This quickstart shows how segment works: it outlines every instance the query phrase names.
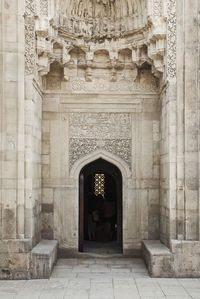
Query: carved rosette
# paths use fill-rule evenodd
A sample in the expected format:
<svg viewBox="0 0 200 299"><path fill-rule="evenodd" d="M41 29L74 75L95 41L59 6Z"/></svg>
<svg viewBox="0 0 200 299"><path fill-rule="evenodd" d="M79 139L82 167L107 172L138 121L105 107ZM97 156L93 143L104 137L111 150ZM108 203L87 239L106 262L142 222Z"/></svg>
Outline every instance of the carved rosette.
<svg viewBox="0 0 200 299"><path fill-rule="evenodd" d="M35 22L34 18L35 10L35 5L34 1L30 0L26 0L25 5L25 73L28 75L32 74L34 72L35 66Z"/></svg>
<svg viewBox="0 0 200 299"><path fill-rule="evenodd" d="M177 21L176 16L176 0L168 0L167 3L167 16L168 20L167 25L167 73L170 78L172 78L176 77L176 31L177 27L176 22Z"/></svg>
<svg viewBox="0 0 200 299"><path fill-rule="evenodd" d="M131 115L127 113L72 113L70 115L70 137L69 146L70 168L74 165L75 162L81 158L99 149L102 149L123 159L128 165L131 170L131 155L132 151L131 132Z"/></svg>

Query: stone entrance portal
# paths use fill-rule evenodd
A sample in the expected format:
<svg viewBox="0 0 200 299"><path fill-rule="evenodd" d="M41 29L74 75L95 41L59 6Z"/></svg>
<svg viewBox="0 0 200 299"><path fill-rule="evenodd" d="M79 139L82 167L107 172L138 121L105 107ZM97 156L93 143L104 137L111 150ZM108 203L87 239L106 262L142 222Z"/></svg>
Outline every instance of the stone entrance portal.
<svg viewBox="0 0 200 299"><path fill-rule="evenodd" d="M100 158L88 164L82 169L80 174L79 211L79 251L97 253L122 253L122 176L120 170L114 165Z"/></svg>

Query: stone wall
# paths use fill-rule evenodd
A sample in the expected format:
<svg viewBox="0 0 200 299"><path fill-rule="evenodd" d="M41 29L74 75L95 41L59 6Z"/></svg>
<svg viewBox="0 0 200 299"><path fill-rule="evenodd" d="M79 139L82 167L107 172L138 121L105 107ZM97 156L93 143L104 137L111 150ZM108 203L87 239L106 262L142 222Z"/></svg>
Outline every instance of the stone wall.
<svg viewBox="0 0 200 299"><path fill-rule="evenodd" d="M197 1L194 1L190 6L188 2L181 3L177 3L177 22L172 22L173 18L169 14L168 27L170 26L170 34L168 34L169 55L169 59L167 71L168 81L165 92L163 92L162 106L161 129L162 138L161 139L161 239L165 244L169 244L170 239L189 240L199 240L199 184L198 180L199 174L198 163L199 165L198 146L198 91L197 86L198 82L196 61L198 60L197 30ZM177 35L176 47L175 50L178 54L175 62L178 69L174 71L171 61L173 57L171 53L172 44L170 38L174 39L176 33ZM176 27L175 32L171 29ZM194 34L190 34L192 30Z"/></svg>
<svg viewBox="0 0 200 299"><path fill-rule="evenodd" d="M79 199L78 192L79 173L82 167L88 163L90 158L94 160L106 154L112 163L120 163L124 165L121 171L125 168L123 179L123 214L123 243L124 253L136 252L141 246L141 239L151 238L155 239L159 238L159 114L160 107L157 94L147 89L146 93L123 95L123 104L121 100L121 95L113 94L104 95L103 93L98 95L98 99L92 95L78 93L78 100L76 94L69 94L65 92L61 94L56 91L46 91L43 103L43 113L42 180L43 184L42 199L42 212L43 237L57 239L59 248L77 252L79 235L78 228Z"/></svg>
<svg viewBox="0 0 200 299"><path fill-rule="evenodd" d="M40 223L41 201L41 159L42 161L41 152L42 146L41 142L42 138L42 133L41 129L42 121L42 94L38 84L34 81L32 76L26 76L26 81L25 120L25 184L26 182L25 189L25 234L26 238L32 238L34 245L40 240Z"/></svg>
<svg viewBox="0 0 200 299"><path fill-rule="evenodd" d="M159 239L172 250L170 254L173 260L173 273L180 271L189 275L188 267L197 271L194 266L195 260L199 253L200 224L199 183L199 48L198 42L199 32L198 1L155 0L151 1L93 1L94 7L83 7L81 1L27 0L20 1L2 0L0 6L0 61L2 66L0 71L1 105L1 145L0 240L0 278L29 278L31 266L31 249L39 242L41 237L48 239L57 239L59 248L78 252L78 215L79 173L86 164L101 157L116 165L120 169L123 179L123 248L125 254L136 254L141 247L141 241L145 239ZM94 22L86 23L92 17L103 19L100 27ZM180 261L185 258L186 264L182 266ZM84 26L76 26L80 19ZM187 247L191 255L186 259ZM74 17L73 22L69 21L69 15ZM66 2L70 9L66 12ZM104 26L108 19L110 23Z"/></svg>
<svg viewBox="0 0 200 299"><path fill-rule="evenodd" d="M199 240L200 235L199 232L199 169L199 145L198 141L199 129L199 122L198 87L198 68L197 64L198 58L198 29L197 14L199 2L197 1L193 1L191 6L186 0L183 7L182 6L183 11L184 25L182 33L178 39L177 44L180 45L180 42L183 41L183 48L179 50L182 54L183 60L178 62L178 68L180 65L183 69L182 75L179 79L183 78L183 86L179 80L178 99L183 98L184 107L183 112L184 121L183 124L184 138L184 184L185 196L182 202L184 209L184 222L185 220L184 237L187 240Z"/></svg>
<svg viewBox="0 0 200 299"><path fill-rule="evenodd" d="M24 1L12 1L6 0L1 2L1 33L0 55L2 64L1 73L2 94L1 109L1 169L0 236L1 240L0 257L1 261L0 277L6 279L12 278L17 279L24 279L29 277L30 262L30 251L33 245L40 240L40 227L41 191L41 119L42 95L39 86L33 79L33 73L35 64L30 64L34 61L30 59L31 55L31 51L27 54L28 45L34 45L35 36L31 32L31 15L30 17L31 8L26 6ZM25 32L29 33L25 40ZM27 15L24 14L26 10Z"/></svg>
<svg viewBox="0 0 200 299"><path fill-rule="evenodd" d="M0 8L1 17L0 19L1 35L0 53L1 65L1 105L1 172L0 227L0 257L1 261L0 278L25 278L28 276L30 244L29 240L25 240L25 228L24 221L25 217L24 202L24 132L24 110L25 106L24 99L24 20L23 16L24 8L24 1L8 1L1 1Z"/></svg>
<svg viewBox="0 0 200 299"><path fill-rule="evenodd" d="M3 33L1 36L1 79L2 87L1 116L1 157L2 161L1 174L1 220L0 224L1 228L0 236L4 239L24 237L24 227L23 223L24 213L23 207L24 203L24 34L23 36L24 25L23 18L21 14L23 10L23 2L16 1L15 3L8 1L3 1L1 4L1 32Z"/></svg>

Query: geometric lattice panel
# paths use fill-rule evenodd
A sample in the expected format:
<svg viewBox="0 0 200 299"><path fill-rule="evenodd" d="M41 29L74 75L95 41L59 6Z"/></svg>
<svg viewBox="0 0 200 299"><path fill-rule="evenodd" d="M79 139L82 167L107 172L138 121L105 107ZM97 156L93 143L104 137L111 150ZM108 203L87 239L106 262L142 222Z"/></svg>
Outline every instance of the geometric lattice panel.
<svg viewBox="0 0 200 299"><path fill-rule="evenodd" d="M100 195L99 194L103 196L104 198L105 192L105 174L95 174L94 179L94 191L96 196Z"/></svg>

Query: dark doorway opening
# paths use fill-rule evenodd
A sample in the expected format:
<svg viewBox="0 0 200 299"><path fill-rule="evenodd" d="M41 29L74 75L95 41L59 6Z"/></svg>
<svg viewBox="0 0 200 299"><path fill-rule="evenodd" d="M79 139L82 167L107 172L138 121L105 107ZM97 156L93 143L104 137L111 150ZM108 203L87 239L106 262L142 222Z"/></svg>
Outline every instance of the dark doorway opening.
<svg viewBox="0 0 200 299"><path fill-rule="evenodd" d="M122 176L120 170L114 165L102 159L98 159L87 165L81 170L79 188L80 192L79 201L79 251L101 254L102 253L122 253Z"/></svg>

